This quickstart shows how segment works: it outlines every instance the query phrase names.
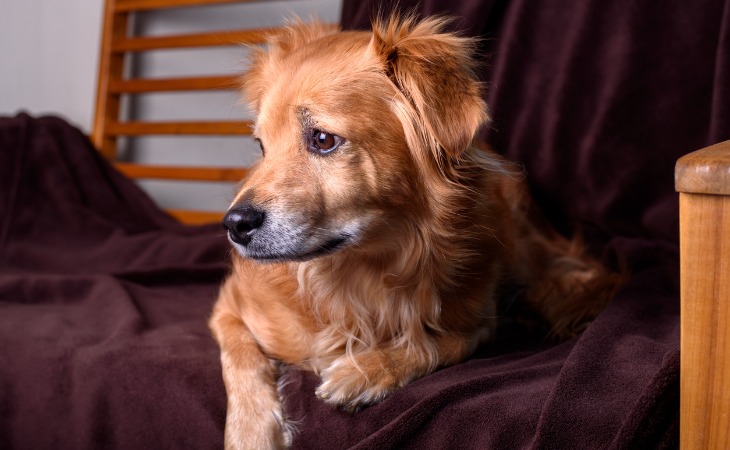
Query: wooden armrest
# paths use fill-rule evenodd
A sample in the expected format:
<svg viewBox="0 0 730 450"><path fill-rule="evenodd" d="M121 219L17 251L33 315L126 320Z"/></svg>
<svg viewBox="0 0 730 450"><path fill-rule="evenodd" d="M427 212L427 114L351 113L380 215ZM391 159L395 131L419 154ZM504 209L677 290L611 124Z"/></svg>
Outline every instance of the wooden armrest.
<svg viewBox="0 0 730 450"><path fill-rule="evenodd" d="M675 182L676 190L681 193L703 194L730 195L730 141L726 141L697 151L684 156L677 161L675 173Z"/></svg>
<svg viewBox="0 0 730 450"><path fill-rule="evenodd" d="M681 301L680 436L681 448L730 448L730 140L684 156L678 160L675 172L675 185L680 197L680 267Z"/></svg>

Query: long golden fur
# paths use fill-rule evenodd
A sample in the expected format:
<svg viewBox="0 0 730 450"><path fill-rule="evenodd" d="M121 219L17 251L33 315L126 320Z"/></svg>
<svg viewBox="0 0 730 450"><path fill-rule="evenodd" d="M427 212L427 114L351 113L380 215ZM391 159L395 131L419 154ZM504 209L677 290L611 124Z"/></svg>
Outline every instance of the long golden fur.
<svg viewBox="0 0 730 450"><path fill-rule="evenodd" d="M549 321L556 336L570 336L599 312L616 281L600 264L582 255L579 246L546 229L536 227L518 176L507 161L472 144L475 134L488 119L481 86L473 72L472 41L443 31L444 19L393 18L373 23L373 32L343 32L325 25L293 23L286 32L272 37L267 48L255 51L243 85L246 99L257 114L255 133L265 154L238 193L224 221L234 247L233 270L222 287L209 325L220 346L228 403L225 439L227 448L269 448L289 445L291 437L277 393L277 363L281 362L317 372L323 380L315 392L327 403L349 410L380 401L396 389L437 369L463 361L478 345L493 337L496 317L495 289L507 279L527 285L527 299Z"/></svg>

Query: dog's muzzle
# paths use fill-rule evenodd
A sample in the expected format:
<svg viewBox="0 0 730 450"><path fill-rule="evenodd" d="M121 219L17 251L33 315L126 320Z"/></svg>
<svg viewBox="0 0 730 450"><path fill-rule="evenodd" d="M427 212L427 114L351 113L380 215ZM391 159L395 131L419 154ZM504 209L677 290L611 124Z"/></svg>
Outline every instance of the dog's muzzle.
<svg viewBox="0 0 730 450"><path fill-rule="evenodd" d="M243 205L229 209L223 220L223 226L228 232L230 239L237 244L245 246L250 242L253 235L262 225L265 219L265 212L256 208L251 205Z"/></svg>

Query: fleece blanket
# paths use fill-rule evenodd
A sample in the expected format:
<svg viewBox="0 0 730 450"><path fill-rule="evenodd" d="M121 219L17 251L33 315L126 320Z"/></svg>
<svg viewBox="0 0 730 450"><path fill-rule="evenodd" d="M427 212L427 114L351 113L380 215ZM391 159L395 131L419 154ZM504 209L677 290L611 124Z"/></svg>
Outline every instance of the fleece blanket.
<svg viewBox="0 0 730 450"><path fill-rule="evenodd" d="M220 282L226 270L228 246L220 227L183 227L164 214L129 180L111 169L80 132L59 119L22 116L0 120L0 270L0 448L36 449L83 448L221 448L226 404L216 346L205 325ZM624 245L642 268L607 311L578 339L552 346L511 320L508 306L498 340L468 361L421 379L381 403L353 415L329 408L313 395L318 379L312 374L292 370L286 373L285 400L288 414L298 426L294 448L478 448L558 445L563 448L601 447L609 443L670 443L676 438L677 390L677 321L676 284L666 261L676 261L676 248L631 241Z"/></svg>
<svg viewBox="0 0 730 450"><path fill-rule="evenodd" d="M664 1L661 6L623 0L612 2L588 1L569 6L554 0L539 2L491 0L461 2L400 0L401 8L415 7L422 14L446 12L456 16L453 28L478 37L485 62L482 74L494 122L483 134L497 150L525 166L532 192L552 222L566 234L578 224L592 250L626 262L632 275L609 306L580 336L561 344L549 343L522 322L514 298L500 298L502 318L496 341L480 349L470 360L419 379L379 404L351 414L329 408L314 396L317 376L294 370L286 372L285 408L298 427L293 448L562 448L673 448L678 438L679 315L676 195L672 186L673 163L680 155L730 137L730 0L700 0L689 7L677 0ZM20 116L0 119L0 449L122 448L221 448L226 404L217 349L205 325L219 284L227 269L227 243L219 226L184 227L165 215L130 181L109 167L80 132L58 118ZM362 28L379 9L375 2L344 2L343 26Z"/></svg>
<svg viewBox="0 0 730 450"><path fill-rule="evenodd" d="M227 246L220 227L185 228L157 208L143 192L104 161L83 134L60 119L51 117L36 119L23 115L0 119L0 449L163 448L221 448L226 399L215 345L206 328L206 321L226 267Z"/></svg>
<svg viewBox="0 0 730 450"><path fill-rule="evenodd" d="M295 393L315 385L316 378L299 373L288 408L301 420L300 446L313 449L324 439L334 447L379 448L668 448L677 446L679 349L678 284L678 208L673 186L674 162L685 153L730 138L730 0L701 0L690 8L680 0L668 0L659 7L649 2L588 0L580 2L505 0L423 1L400 0L397 8L422 15L441 14L453 15L452 30L477 38L482 62L480 73L493 120L482 135L496 150L525 167L531 192L555 226L566 234L579 229L594 250L626 262L632 275L608 308L578 339L544 348L539 340L515 331L505 308L496 344L465 363L418 381L381 404L353 416L327 409L312 398ZM342 22L346 28L368 29L371 18L393 8L376 1L344 2Z"/></svg>

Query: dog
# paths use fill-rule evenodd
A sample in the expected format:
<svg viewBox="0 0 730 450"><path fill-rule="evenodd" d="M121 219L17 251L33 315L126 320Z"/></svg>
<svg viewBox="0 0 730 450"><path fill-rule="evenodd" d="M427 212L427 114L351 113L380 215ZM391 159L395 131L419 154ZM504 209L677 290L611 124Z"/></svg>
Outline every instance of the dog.
<svg viewBox="0 0 730 450"><path fill-rule="evenodd" d="M528 199L519 169L496 154L475 144L475 135L489 121L482 85L475 74L474 41L445 31L447 19L395 16L374 21L372 32L342 31L333 26L295 22L269 39L267 46L253 51L250 68L242 79L244 96L257 116L252 133L261 146L262 156L243 183L223 221L232 247L232 271L223 284L209 323L220 348L223 376L228 398L225 440L226 448L278 448L290 445L292 437L276 390L280 363L316 372L322 379L315 392L323 401L349 411L382 401L393 391L442 367L458 364L495 335L497 289L507 280L525 286L524 298L550 325L553 336L573 336L603 309L615 286L615 277L601 263L585 255L580 245L541 225Z"/></svg>

